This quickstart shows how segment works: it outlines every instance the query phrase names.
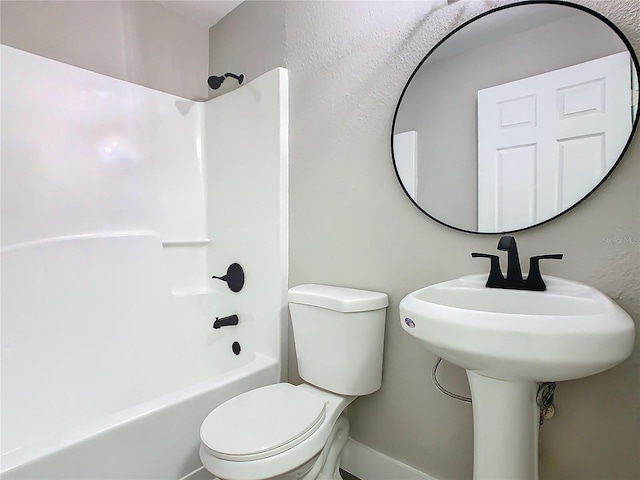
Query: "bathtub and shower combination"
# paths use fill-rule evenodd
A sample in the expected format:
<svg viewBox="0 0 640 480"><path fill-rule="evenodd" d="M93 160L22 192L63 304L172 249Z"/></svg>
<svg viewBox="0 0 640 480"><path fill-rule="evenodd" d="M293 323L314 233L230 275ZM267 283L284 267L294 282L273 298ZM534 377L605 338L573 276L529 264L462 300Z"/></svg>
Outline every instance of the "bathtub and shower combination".
<svg viewBox="0 0 640 480"><path fill-rule="evenodd" d="M250 389L282 381L286 348L287 230L287 72L278 68L219 98L198 103L2 46L2 53L2 328L1 479L161 479L208 478L198 457L200 424L215 406ZM217 279L235 261L244 267L247 281L237 294ZM212 329L216 317L237 315L239 324ZM232 207L225 200L240 183L246 191ZM211 120L226 117L224 126Z"/></svg>
<svg viewBox="0 0 640 480"><path fill-rule="evenodd" d="M13 479L163 479L200 478L212 478L204 472L198 454L200 443L199 431L201 423L214 407L231 398L251 389L278 382L280 365L273 359L258 353L249 353L237 359L231 358L232 354L219 359L229 371L211 373L211 378L89 422L66 433L52 436L31 446L3 455L2 478Z"/></svg>

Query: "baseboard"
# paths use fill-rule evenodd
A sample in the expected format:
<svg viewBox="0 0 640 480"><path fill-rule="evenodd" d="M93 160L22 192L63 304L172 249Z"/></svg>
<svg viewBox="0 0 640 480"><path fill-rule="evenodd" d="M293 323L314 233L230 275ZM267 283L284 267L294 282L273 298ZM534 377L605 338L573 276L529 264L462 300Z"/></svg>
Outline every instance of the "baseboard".
<svg viewBox="0 0 640 480"><path fill-rule="evenodd" d="M341 462L341 468L363 480L437 480L436 478L398 461L354 440L349 438L344 450Z"/></svg>
<svg viewBox="0 0 640 480"><path fill-rule="evenodd" d="M215 480L215 477L204 468L204 466L200 468L181 478L180 480Z"/></svg>
<svg viewBox="0 0 640 480"><path fill-rule="evenodd" d="M438 479L383 454L350 438L349 438L344 450L340 464L341 468L363 480L438 480ZM204 467L200 468L179 480L215 480L212 474L206 471Z"/></svg>

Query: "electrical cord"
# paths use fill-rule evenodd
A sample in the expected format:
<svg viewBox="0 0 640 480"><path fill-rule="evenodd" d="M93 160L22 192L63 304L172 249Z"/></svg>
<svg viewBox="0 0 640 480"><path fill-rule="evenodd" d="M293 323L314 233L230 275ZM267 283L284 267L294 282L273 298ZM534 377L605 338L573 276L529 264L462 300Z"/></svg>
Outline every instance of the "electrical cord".
<svg viewBox="0 0 640 480"><path fill-rule="evenodd" d="M472 398L460 395L459 395L449 391L440 384L438 380L436 375L437 369L440 363L443 360L440 356L437 361L436 361L432 370L432 379L437 388L443 393L448 396L455 399L469 403L472 403Z"/></svg>

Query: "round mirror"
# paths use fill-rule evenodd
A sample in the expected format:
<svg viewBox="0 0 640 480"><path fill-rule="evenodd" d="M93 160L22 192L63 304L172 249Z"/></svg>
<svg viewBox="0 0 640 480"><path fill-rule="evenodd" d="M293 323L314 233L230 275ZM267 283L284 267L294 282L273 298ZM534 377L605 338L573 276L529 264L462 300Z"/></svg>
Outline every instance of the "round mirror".
<svg viewBox="0 0 640 480"><path fill-rule="evenodd" d="M391 143L395 169L404 191L416 206L431 218L454 229L477 233L505 233L526 229L553 219L580 203L604 181L622 157L638 124L638 61L628 41L618 29L604 17L584 7L564 2L533 1L513 4L489 11L467 22L448 35L428 53L413 73L404 89L395 112Z"/></svg>

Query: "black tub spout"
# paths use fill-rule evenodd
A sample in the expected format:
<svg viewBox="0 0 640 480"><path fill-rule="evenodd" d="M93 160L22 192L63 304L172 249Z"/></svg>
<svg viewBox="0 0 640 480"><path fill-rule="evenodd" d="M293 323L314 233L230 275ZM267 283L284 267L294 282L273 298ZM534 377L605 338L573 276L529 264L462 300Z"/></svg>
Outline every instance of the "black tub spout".
<svg viewBox="0 0 640 480"><path fill-rule="evenodd" d="M238 325L239 321L238 316L236 315L230 315L230 316L219 318L217 316L213 326L214 329L218 329L222 327Z"/></svg>

